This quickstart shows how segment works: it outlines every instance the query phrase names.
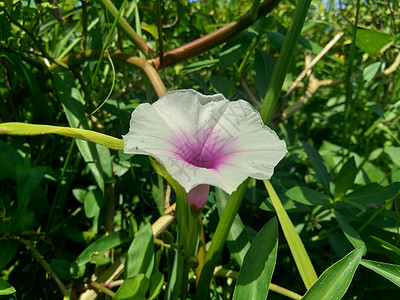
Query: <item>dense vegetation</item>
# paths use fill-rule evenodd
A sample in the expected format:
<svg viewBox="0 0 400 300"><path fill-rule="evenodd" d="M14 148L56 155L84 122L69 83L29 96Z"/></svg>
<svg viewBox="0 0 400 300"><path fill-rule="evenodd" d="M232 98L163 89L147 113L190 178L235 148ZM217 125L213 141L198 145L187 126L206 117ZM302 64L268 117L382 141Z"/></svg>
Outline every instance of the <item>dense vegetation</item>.
<svg viewBox="0 0 400 300"><path fill-rule="evenodd" d="M111 299L140 299L199 298L201 289L213 299L239 299L253 291L255 299L298 299L307 292L305 299L341 299L397 299L400 294L399 202L400 194L400 34L400 4L396 1L310 1L306 0L226 1L169 1L44 1L16 0L0 3L0 278L0 295L12 299ZM276 168L270 181L249 180L230 196L217 188L211 187L208 202L201 211L202 231L197 259L186 253L177 234L184 219L179 212L175 219L173 204L186 196L157 162L145 156L124 154L121 137L128 132L131 113L141 103L152 103L165 93L177 89L194 89L204 94L221 93L230 100L245 99L261 112L262 119L287 143L288 153ZM191 265L186 280L173 273L176 254ZM205 278L214 274L212 282L198 281L206 250L217 255L217 260L206 257ZM241 205L227 217L222 212L235 201ZM234 222L228 235L216 229L229 223L226 218ZM107 134L101 138L88 131L72 131L68 128L79 128ZM34 128L20 123L60 126Z"/></svg>

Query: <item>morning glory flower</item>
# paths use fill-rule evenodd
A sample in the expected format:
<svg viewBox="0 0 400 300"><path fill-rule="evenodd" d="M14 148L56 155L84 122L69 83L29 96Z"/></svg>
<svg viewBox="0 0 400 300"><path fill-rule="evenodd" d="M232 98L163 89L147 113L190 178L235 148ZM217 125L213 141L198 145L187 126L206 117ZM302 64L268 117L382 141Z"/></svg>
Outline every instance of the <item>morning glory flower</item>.
<svg viewBox="0 0 400 300"><path fill-rule="evenodd" d="M260 114L246 101L242 100L234 101L229 101L221 94L206 96L194 90L177 90L166 94L153 104L140 104L132 113L129 132L124 137L124 153L150 155L159 161L170 175L187 191L189 204L197 210L201 209L207 200L210 185L219 187L229 194L233 193L244 180L249 177L262 180L268 179L272 176L274 168L285 155L287 151L285 142L281 140L273 130L263 124Z"/></svg>

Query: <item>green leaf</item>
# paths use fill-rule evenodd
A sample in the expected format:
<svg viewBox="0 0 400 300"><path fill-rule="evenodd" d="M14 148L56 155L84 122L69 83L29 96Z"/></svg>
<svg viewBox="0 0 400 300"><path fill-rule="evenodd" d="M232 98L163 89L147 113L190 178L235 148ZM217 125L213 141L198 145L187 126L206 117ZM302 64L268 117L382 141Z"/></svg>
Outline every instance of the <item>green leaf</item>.
<svg viewBox="0 0 400 300"><path fill-rule="evenodd" d="M160 293L164 284L164 276L162 273L158 272L152 274L150 280L150 284L148 300L156 299L156 298Z"/></svg>
<svg viewBox="0 0 400 300"><path fill-rule="evenodd" d="M362 72L362 76L361 78L367 83L369 83L375 76L380 68L382 63L380 62L377 62L373 63L364 68Z"/></svg>
<svg viewBox="0 0 400 300"><path fill-rule="evenodd" d="M381 244L379 245L386 251L390 252L390 254L394 254L396 256L400 259L400 250L399 248L384 240L380 238L373 236L370 237Z"/></svg>
<svg viewBox="0 0 400 300"><path fill-rule="evenodd" d="M252 41L256 35L253 33L248 32L244 32L239 34L227 42L224 46L220 55L220 62L219 64L220 72L222 72L230 66L236 62L242 57L244 56L246 52Z"/></svg>
<svg viewBox="0 0 400 300"><path fill-rule="evenodd" d="M92 218L98 215L105 202L105 198L99 190L89 190L86 194L84 200L84 208L85 214L87 218Z"/></svg>
<svg viewBox="0 0 400 300"><path fill-rule="evenodd" d="M304 246L287 213L283 207L281 202L272 185L269 180L263 180L264 184L270 196L272 201L281 226L299 272L304 283L307 289L311 287L317 279L317 276L313 266L306 250Z"/></svg>
<svg viewBox="0 0 400 300"><path fill-rule="evenodd" d="M71 262L67 260L55 258L55 259L52 260L51 265L52 269L53 269L60 279L67 280L71 280L74 278L73 277L70 271L71 266Z"/></svg>
<svg viewBox="0 0 400 300"><path fill-rule="evenodd" d="M354 157L350 157L342 167L339 172L336 178L336 183L334 193L335 198L346 193L353 186L357 173L357 168L356 166Z"/></svg>
<svg viewBox="0 0 400 300"><path fill-rule="evenodd" d="M363 29L358 29L356 33L356 45L361 49L373 55L378 53L384 46L393 41L395 37L389 34L384 33L376 31Z"/></svg>
<svg viewBox="0 0 400 300"><path fill-rule="evenodd" d="M17 188L18 210L26 210L29 204L30 196L34 189L38 187L46 172L47 168L46 166L38 166L33 168L22 165L18 165L16 169L17 173L16 172L17 180Z"/></svg>
<svg viewBox="0 0 400 300"><path fill-rule="evenodd" d="M250 242L246 233L245 228L238 214L236 215L233 222L226 239L226 243L230 253L232 257L240 268L243 264L243 260L250 246ZM218 213L221 218L226 206L228 195L222 190L216 187L216 204L218 209Z"/></svg>
<svg viewBox="0 0 400 300"><path fill-rule="evenodd" d="M6 240L2 239L1 241L0 239L0 250L1 248L0 255L0 270L3 270L6 265L11 261L17 252L20 244L16 241L10 240Z"/></svg>
<svg viewBox="0 0 400 300"><path fill-rule="evenodd" d="M85 105L84 100L76 83L75 79L71 73L66 71L59 72L53 74L54 80L54 85L56 88L68 121L71 127L76 128L81 127L85 129L90 129L85 116ZM109 153L102 151L102 156L101 158L98 149L96 145L80 140L76 140L76 143L81 154L88 166L97 184L104 194L104 173L108 174L109 170L103 170L103 165L99 162L102 160L111 160ZM109 166L109 163L104 164Z"/></svg>
<svg viewBox="0 0 400 300"><path fill-rule="evenodd" d="M316 173L316 177L318 181L322 184L325 190L326 194L330 194L329 183L329 175L322 158L316 149L307 143L306 142L302 142L303 147L305 150L308 157L313 168Z"/></svg>
<svg viewBox="0 0 400 300"><path fill-rule="evenodd" d="M330 204L331 199L330 198L330 197L317 191L304 187L298 186L287 191L285 194L287 196L293 200L306 205L312 206L321 205L325 205Z"/></svg>
<svg viewBox="0 0 400 300"><path fill-rule="evenodd" d="M255 52L254 69L255 73L254 78L254 83L256 87L258 93L261 98L264 98L275 66L274 63L267 53L258 48L257 48Z"/></svg>
<svg viewBox="0 0 400 300"><path fill-rule="evenodd" d="M117 138L93 131L82 129L68 127L58 126L42 125L13 122L9 123L0 123L0 134L19 135L33 135L56 134L95 143L112 149L119 150L123 150L124 146L123 140Z"/></svg>
<svg viewBox="0 0 400 300"><path fill-rule="evenodd" d="M160 39L159 38L159 36L157 26L153 25L143 24L145 25L141 25L141 29L145 30L146 31L151 34L152 37L156 40Z"/></svg>
<svg viewBox="0 0 400 300"><path fill-rule="evenodd" d="M400 166L400 147L386 147L384 151L392 160L396 165Z"/></svg>
<svg viewBox="0 0 400 300"><path fill-rule="evenodd" d="M0 295L7 295L12 294L16 292L15 288L13 287L7 282L0 277Z"/></svg>
<svg viewBox="0 0 400 300"><path fill-rule="evenodd" d="M399 287L400 287L400 265L396 265L392 264L367 260L362 259L360 263L361 265L374 271L392 282Z"/></svg>
<svg viewBox="0 0 400 300"><path fill-rule="evenodd" d="M146 293L150 285L149 280L144 274L139 274L134 277L127 279L124 282L118 290L113 299L116 300L142 300L146 299Z"/></svg>
<svg viewBox="0 0 400 300"><path fill-rule="evenodd" d="M365 255L367 250L365 242L363 241L358 233L347 221L337 210L333 210L334 213L336 217L336 219L339 225L346 237L354 247L355 248L364 247L364 251L363 255Z"/></svg>
<svg viewBox="0 0 400 300"><path fill-rule="evenodd" d="M219 61L216 59L213 59L209 60L204 60L192 63L184 67L179 73L182 75L188 74L193 72L198 71L204 68L208 68L216 64Z"/></svg>
<svg viewBox="0 0 400 300"><path fill-rule="evenodd" d="M83 265L89 262L92 262L94 256L104 256L105 252L115 247L122 245L130 240L129 234L125 232L116 232L102 237L94 242L90 245L77 257L76 261L79 266Z"/></svg>
<svg viewBox="0 0 400 300"><path fill-rule="evenodd" d="M276 218L273 218L259 231L246 254L242 267L240 270L234 292L233 298L234 300L247 299L264 300L267 298L269 287L276 262L278 243L278 227Z"/></svg>
<svg viewBox="0 0 400 300"><path fill-rule="evenodd" d="M21 166L24 162L22 156L18 152L18 151L8 145L7 144L0 140L0 166L1 164L0 173L0 181L4 178L8 178L12 179L16 182L16 169L17 165L21 164ZM1 126L0 128L0 134L2 133Z"/></svg>
<svg viewBox="0 0 400 300"><path fill-rule="evenodd" d="M395 196L399 192L400 188L400 183L397 182L385 187L380 185L376 183L371 183L364 186L347 195L343 198L348 201L360 204L372 204L382 202L387 200Z"/></svg>
<svg viewBox="0 0 400 300"><path fill-rule="evenodd" d="M324 271L323 273L303 297L302 300L306 300L308 299L312 300L316 299L323 300L331 299L329 300L341 299L346 292L353 278L355 272L359 264L364 251L362 247L354 250L347 255L342 259Z"/></svg>
<svg viewBox="0 0 400 300"><path fill-rule="evenodd" d="M138 231L129 248L126 260L125 267L125 278L131 278L141 273L145 274L147 278L151 279L150 278L154 267L154 248L153 235L152 228L150 224L146 224Z"/></svg>

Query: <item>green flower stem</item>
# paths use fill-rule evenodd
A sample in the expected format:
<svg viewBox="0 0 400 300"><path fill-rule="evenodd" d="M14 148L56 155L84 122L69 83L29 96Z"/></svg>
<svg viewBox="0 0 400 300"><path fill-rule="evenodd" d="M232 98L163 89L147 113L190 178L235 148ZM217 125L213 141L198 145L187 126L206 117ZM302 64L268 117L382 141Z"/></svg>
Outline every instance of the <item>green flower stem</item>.
<svg viewBox="0 0 400 300"><path fill-rule="evenodd" d="M210 247L206 255L205 261L199 280L195 300L203 300L209 298L209 286L213 275L214 269L220 256L223 247L232 224L237 213L242 199L247 187L248 182L247 178L229 198L225 209L219 222L211 243Z"/></svg>
<svg viewBox="0 0 400 300"><path fill-rule="evenodd" d="M118 10L110 0L98 0L104 9L108 10L114 19L118 18L117 26L126 36L130 40L131 40L146 57L146 58L150 58L154 56L154 52L141 38L123 17L119 17Z"/></svg>
<svg viewBox="0 0 400 300"><path fill-rule="evenodd" d="M269 194L283 231L294 259L297 267L304 283L307 289L311 287L318 278L305 248L289 217L282 204L272 185L269 180L264 180L265 186Z"/></svg>
<svg viewBox="0 0 400 300"><path fill-rule="evenodd" d="M299 37L308 11L311 0L299 0L296 7L291 23L286 34L280 54L272 75L265 98L264 98L260 113L265 124L269 123L271 119L278 100L280 95L282 86L283 84Z"/></svg>

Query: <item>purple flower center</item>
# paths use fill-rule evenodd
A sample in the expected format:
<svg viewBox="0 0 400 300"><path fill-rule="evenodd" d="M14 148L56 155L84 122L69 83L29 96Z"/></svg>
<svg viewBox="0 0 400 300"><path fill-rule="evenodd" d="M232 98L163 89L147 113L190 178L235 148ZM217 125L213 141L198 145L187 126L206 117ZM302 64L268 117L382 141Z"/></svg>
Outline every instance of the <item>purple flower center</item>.
<svg viewBox="0 0 400 300"><path fill-rule="evenodd" d="M213 169L217 169L220 164L224 162L229 154L226 150L226 146L230 143L226 142L219 141L216 135L212 136L210 135L192 142L188 140L182 141L176 147L176 153L179 158L184 161L194 166L202 168Z"/></svg>

